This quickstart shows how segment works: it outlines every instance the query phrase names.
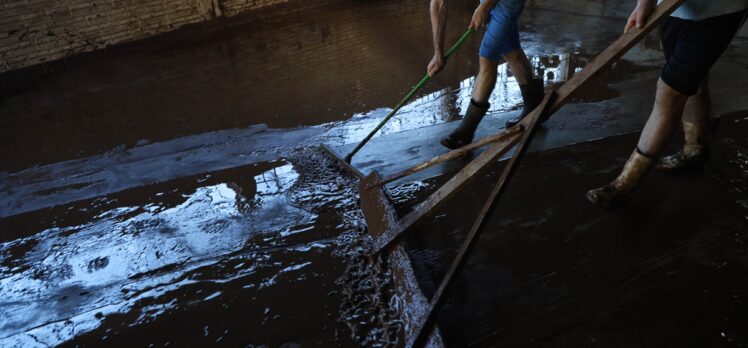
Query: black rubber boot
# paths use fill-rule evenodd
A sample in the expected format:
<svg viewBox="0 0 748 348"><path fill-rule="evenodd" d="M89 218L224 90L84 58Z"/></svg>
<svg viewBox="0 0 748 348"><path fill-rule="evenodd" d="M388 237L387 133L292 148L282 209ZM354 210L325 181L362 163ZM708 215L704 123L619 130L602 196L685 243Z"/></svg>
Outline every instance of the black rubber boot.
<svg viewBox="0 0 748 348"><path fill-rule="evenodd" d="M542 102L544 95L544 83L542 79L533 79L526 85L519 85L523 100L523 110L520 116L506 121L506 128L510 128L518 123L538 106Z"/></svg>
<svg viewBox="0 0 748 348"><path fill-rule="evenodd" d="M465 115L461 121L460 125L447 137L441 140L440 143L444 146L450 149L456 149L472 142L476 128L488 110L490 105L488 102L480 104L471 99L470 104Z"/></svg>

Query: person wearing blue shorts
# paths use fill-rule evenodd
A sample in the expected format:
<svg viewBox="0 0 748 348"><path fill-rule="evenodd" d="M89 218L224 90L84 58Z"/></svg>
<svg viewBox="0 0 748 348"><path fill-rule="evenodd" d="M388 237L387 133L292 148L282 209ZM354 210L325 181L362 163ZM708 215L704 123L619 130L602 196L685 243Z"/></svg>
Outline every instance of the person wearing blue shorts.
<svg viewBox="0 0 748 348"><path fill-rule="evenodd" d="M748 0L687 0L663 22L661 29L661 42L666 61L657 84L654 107L645 125L637 145L617 178L605 186L587 192L587 198L595 205L611 210L622 206L649 168L656 162L657 169L664 171L675 171L704 168L709 155L710 117L709 71L728 46L745 21L748 14ZM627 21L624 32L641 28L655 7L655 0L638 0L637 5ZM656 160L680 121L683 125L686 140L680 151L673 155Z"/></svg>
<svg viewBox="0 0 748 348"><path fill-rule="evenodd" d="M520 44L517 21L524 8L526 0L483 0L476 9L471 20L470 29L486 28L479 51L479 72L475 79L470 105L459 126L447 137L441 140L441 144L450 149L455 149L470 143L477 127L490 106L488 101L497 81L497 68L500 60L506 60L520 87L523 99L523 110L520 116L507 122L507 127L513 126L540 104L544 95L543 79L533 78L532 68L528 59ZM445 66L444 53L444 38L447 12L445 0L431 0L430 9L433 37L434 55L426 70L431 77L436 74Z"/></svg>

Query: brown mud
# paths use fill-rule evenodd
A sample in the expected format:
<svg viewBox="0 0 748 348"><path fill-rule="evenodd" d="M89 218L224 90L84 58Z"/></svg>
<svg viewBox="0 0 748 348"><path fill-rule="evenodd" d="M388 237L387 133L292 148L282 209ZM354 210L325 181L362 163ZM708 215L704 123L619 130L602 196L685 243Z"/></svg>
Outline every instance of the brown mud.
<svg viewBox="0 0 748 348"><path fill-rule="evenodd" d="M432 54L428 17L421 3L409 2L356 2L321 6L279 17L277 13L269 19L242 17L187 28L143 42L90 54L84 58L72 58L51 68L44 66L0 77L0 147L16 149L2 154L2 170L15 171L29 166L95 155L119 146L133 147L140 141L156 142L192 134L262 124L272 128L292 128L348 119L356 114L367 113L376 108L394 105L425 72L425 64ZM453 63L424 92L432 92L448 86L456 87L459 82L474 73L478 40L473 37L453 59ZM453 29L468 22L470 13L466 1L451 4L450 25ZM457 31L452 29L447 40L456 40Z"/></svg>
<svg viewBox="0 0 748 348"><path fill-rule="evenodd" d="M352 132L376 123L422 76L432 54L429 19L421 2L361 2L325 5L292 12L281 18L271 14L223 19L207 25L189 26L168 34L67 59L0 75L0 147L13 150L0 154L0 170L14 172L29 167L130 149L141 145L207 132L264 125L272 129L287 129L352 120L345 131ZM477 72L476 53L482 36L474 35L450 61L445 70L426 86L419 99L404 110L381 134L453 120L466 109L473 75ZM541 75L547 72L555 83L570 75L601 49L612 33L604 32L588 41L571 40L547 24L571 19L548 16L549 10L529 8L523 18L523 43ZM504 64L500 70L499 86L491 99L493 113L515 110L521 106L521 97L513 77ZM473 4L467 1L450 2L448 43L455 40L472 14ZM587 25L594 29L596 22L617 23L619 19L587 18ZM607 90L604 95L593 99L610 98L612 92ZM572 71L555 71L559 64Z"/></svg>
<svg viewBox="0 0 748 348"><path fill-rule="evenodd" d="M748 325L748 232L748 156L748 143L744 135L748 130L748 110L724 115L713 145L712 159L706 171L674 175L651 172L625 208L615 212L606 212L587 203L584 193L613 179L638 139L636 133L531 154L527 156L459 277L445 295L448 299L439 314L439 324L448 345L533 346L742 346L748 344L744 328ZM426 297L434 291L477 213L476 209L486 197L483 188L497 178L501 164L475 179L430 221L425 221L408 232L408 249ZM419 194L393 192L399 210L405 211L440 185L441 179L427 181Z"/></svg>
<svg viewBox="0 0 748 348"><path fill-rule="evenodd" d="M351 180L327 167L335 165L327 158L306 153L290 158L136 189L47 211L34 212L1 220L4 240L0 247L0 279L2 298L2 346L127 344L132 345L298 345L349 346L357 342L364 345L400 340L399 313L391 304L390 276L382 261L366 257L364 231ZM366 287L372 282L380 283L374 290ZM361 297L375 296L368 305ZM378 314L379 321L367 322Z"/></svg>
<svg viewBox="0 0 748 348"><path fill-rule="evenodd" d="M357 184L313 148L323 142L343 150L359 141L421 76L431 55L427 9L421 0L332 3L280 16L274 11L183 28L168 34L0 76L0 178L0 346L99 345L385 346L403 342L408 323L426 301L419 292L396 279L418 276L427 293L460 237L462 216L468 217L483 191L469 190L448 215L441 213L409 235L416 272L412 272L405 250L387 260L366 255L370 246L357 200ZM642 207L610 215L593 210L580 198L583 191L610 178L631 145L620 138L544 151L639 129L649 110L661 55L657 41L649 37L562 109L536 138L533 151L513 186L516 191L533 190L533 200L508 191L512 204L500 207L495 225L516 228L509 238L495 237L470 265L441 316L441 331L448 342L525 343L528 337L541 344L576 346L584 339L630 342L620 332L608 337L584 326L596 307L614 311L600 314L621 328L636 324L634 306L648 303L638 270L647 269L661 277L657 255L694 238L710 248L706 257L714 257L713 244L694 231L683 235L648 233L669 227L646 210L664 211L668 217L688 199L708 199L711 209L686 208L692 226L701 218L719 228L714 241L723 241L745 214L728 201L744 183L735 166L745 169L745 151L716 160L726 171L665 182L650 180ZM365 174L376 169L385 175L444 152L435 140L449 132L468 104L479 39L476 35L449 63L446 69L394 118L353 161ZM565 81L618 35L630 6L617 1L557 1L531 0L521 20L522 41L538 73L552 86ZM744 61L748 44L738 39L712 73L715 110L720 113L747 108ZM491 110L478 134L494 133L522 104L512 72L501 65ZM396 183L387 189L405 210L466 162L464 158ZM473 12L474 2L451 2L447 42L457 38ZM688 281L717 281L703 299L723 300L723 275L743 266L731 259L719 273ZM622 289L643 297L616 306L606 294L619 299ZM742 319L731 314L708 321L709 325ZM705 270L685 262L674 274ZM666 322L666 310L640 310ZM680 185L695 179L701 188L691 193ZM612 287L630 274L633 287ZM726 324L724 338L742 342ZM638 235L653 235L639 251ZM723 214L723 227L709 214ZM736 301L742 300L742 287L735 286ZM615 309L628 310L629 317L615 315ZM662 292L680 291L671 283Z"/></svg>

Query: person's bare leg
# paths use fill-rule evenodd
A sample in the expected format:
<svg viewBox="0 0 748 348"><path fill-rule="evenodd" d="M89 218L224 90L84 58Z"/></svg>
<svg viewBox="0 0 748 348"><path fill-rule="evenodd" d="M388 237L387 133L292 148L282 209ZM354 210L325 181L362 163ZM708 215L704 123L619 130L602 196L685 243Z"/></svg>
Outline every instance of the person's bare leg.
<svg viewBox="0 0 748 348"><path fill-rule="evenodd" d="M670 138L679 121L688 97L672 88L660 79L657 84L657 89L654 107L651 114L644 127L637 146L638 152L651 158L658 156Z"/></svg>
<svg viewBox="0 0 748 348"><path fill-rule="evenodd" d="M473 87L472 97L474 101L481 103L486 103L495 87L497 77L497 73L498 61L494 61L480 56L479 61L480 68ZM532 79L532 67L525 53L522 49L517 49L510 52L504 56L511 70L520 86L527 85Z"/></svg>
<svg viewBox="0 0 748 348"><path fill-rule="evenodd" d="M684 107L682 119L685 122L697 123L708 122L711 111L711 98L708 84L709 76L707 75L700 83L699 87L696 94L688 98Z"/></svg>
<svg viewBox="0 0 748 348"><path fill-rule="evenodd" d="M662 158L657 165L658 169L664 171L675 171L691 169L700 169L704 167L708 161L709 153L708 145L711 131L710 119L711 107L711 101L708 84L708 74L701 82L695 95L688 97L683 110L682 117L682 121L685 138L684 144L680 151L672 155Z"/></svg>
<svg viewBox="0 0 748 348"><path fill-rule="evenodd" d="M488 101L491 94L495 86L497 78L497 71L498 61L494 61L480 56L479 61L479 73L476 75L472 93L472 99L465 115L456 129L445 138L440 141L442 145L450 149L455 149L471 143L478 125L488 110L490 105Z"/></svg>
<svg viewBox="0 0 748 348"><path fill-rule="evenodd" d="M595 205L608 209L616 209L628 200L628 196L638 184L653 162L653 157L657 156L664 147L681 117L685 105L688 97L672 88L661 80L658 80L655 103L651 114L645 125L636 148L631 154L622 171L614 181L602 187L588 191L586 197Z"/></svg>
<svg viewBox="0 0 748 348"><path fill-rule="evenodd" d="M528 114L540 104L544 95L544 87L542 79L533 79L532 66L523 50L519 48L508 53L504 56L521 90L523 101L523 112L517 117L509 120L505 123L507 128L511 127L518 123L522 118Z"/></svg>
<svg viewBox="0 0 748 348"><path fill-rule="evenodd" d="M483 57L479 57L479 71L475 78L472 94L473 101L484 104L487 103L490 96L495 87L497 76L498 61L494 61Z"/></svg>
<svg viewBox="0 0 748 348"><path fill-rule="evenodd" d="M520 48L507 53L504 57L506 60L519 85L527 85L532 79L532 67L523 49Z"/></svg>

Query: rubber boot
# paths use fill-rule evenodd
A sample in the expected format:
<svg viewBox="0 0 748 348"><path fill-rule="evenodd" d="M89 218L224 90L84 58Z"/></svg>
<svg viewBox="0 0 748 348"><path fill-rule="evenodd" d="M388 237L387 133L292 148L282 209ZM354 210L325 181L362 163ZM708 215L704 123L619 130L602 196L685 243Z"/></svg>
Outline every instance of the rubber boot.
<svg viewBox="0 0 748 348"><path fill-rule="evenodd" d="M612 210L619 208L628 201L629 195L632 192L654 161L649 157L640 153L637 149L634 151L624 166L622 171L614 181L600 188L594 189L587 192L586 196L589 201L598 206L605 209Z"/></svg>
<svg viewBox="0 0 748 348"><path fill-rule="evenodd" d="M661 158L656 166L658 170L672 172L704 168L709 158L709 146L708 148L709 137L708 122L693 123L684 121L683 125L685 136L685 142L681 150L670 156Z"/></svg>
<svg viewBox="0 0 748 348"><path fill-rule="evenodd" d="M542 102L544 95L544 83L542 79L532 79L528 84L519 86L520 88L523 100L523 110L520 116L506 121L506 128L510 128L518 123L538 106Z"/></svg>
<svg viewBox="0 0 748 348"><path fill-rule="evenodd" d="M450 149L455 149L471 143L478 125L488 110L490 105L489 103L478 103L471 99L470 104L465 115L461 121L460 125L450 134L445 138L440 141L442 145Z"/></svg>

